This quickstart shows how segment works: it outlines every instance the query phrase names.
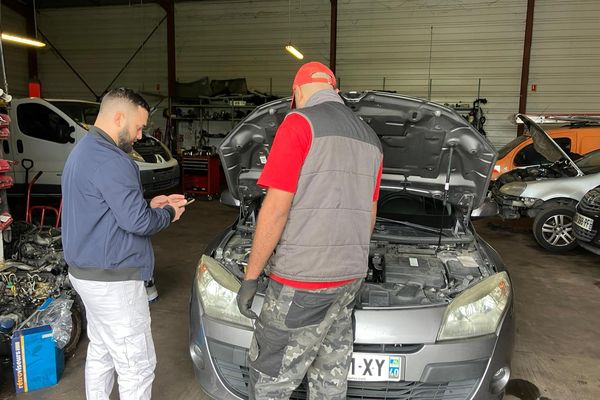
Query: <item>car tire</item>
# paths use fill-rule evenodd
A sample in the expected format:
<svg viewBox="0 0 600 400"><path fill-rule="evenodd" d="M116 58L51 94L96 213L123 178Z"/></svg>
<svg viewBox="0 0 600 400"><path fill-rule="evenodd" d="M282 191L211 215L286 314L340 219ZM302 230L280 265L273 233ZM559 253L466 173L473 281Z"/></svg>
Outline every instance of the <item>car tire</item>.
<svg viewBox="0 0 600 400"><path fill-rule="evenodd" d="M81 337L82 331L83 321L82 312L78 304L74 303L71 309L72 328L70 337L67 343L64 348L64 352L67 359L72 357L76 350Z"/></svg>
<svg viewBox="0 0 600 400"><path fill-rule="evenodd" d="M575 212L575 204L565 203L554 203L544 208L536 215L533 225L533 231L534 237L538 244L547 250L553 252L558 253L570 251L578 246L577 242L574 235L572 225Z"/></svg>

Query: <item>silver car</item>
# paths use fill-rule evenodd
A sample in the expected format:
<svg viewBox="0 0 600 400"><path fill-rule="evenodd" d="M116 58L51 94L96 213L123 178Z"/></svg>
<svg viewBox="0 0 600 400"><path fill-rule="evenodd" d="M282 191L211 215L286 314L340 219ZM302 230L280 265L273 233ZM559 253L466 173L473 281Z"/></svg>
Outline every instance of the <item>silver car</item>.
<svg viewBox="0 0 600 400"><path fill-rule="evenodd" d="M342 93L345 103L377 131L384 151L384 166L376 227L371 240L368 273L354 307L354 353L348 381L348 399L407 399L424 400L501 399L510 376L510 366L513 341L513 295L510 279L498 254L476 234L469 214L483 202L497 154L488 140L451 109L430 102L389 93L367 91ZM210 398L228 400L248 398L248 371L247 354L253 331L253 321L239 314L235 299L249 255L256 222L264 192L256 183L269 153L277 128L289 110L289 99L275 101L258 108L229 133L219 149L229 188L222 201L239 206L239 218L210 244L199 262L193 284L190 308L190 352L199 384ZM253 311L260 311L269 277L263 276L253 306ZM293 394L292 399L307 399L307 386L304 382Z"/></svg>
<svg viewBox="0 0 600 400"><path fill-rule="evenodd" d="M515 219L523 216L533 218L533 235L539 245L552 252L565 252L578 246L573 230L573 218L577 204L588 191L600 184L600 150L593 151L574 161L540 126L524 115L518 115L532 136L535 150L548 162L539 165L513 170L502 175L495 181L490 190L492 197L499 207L499 213L505 219Z"/></svg>

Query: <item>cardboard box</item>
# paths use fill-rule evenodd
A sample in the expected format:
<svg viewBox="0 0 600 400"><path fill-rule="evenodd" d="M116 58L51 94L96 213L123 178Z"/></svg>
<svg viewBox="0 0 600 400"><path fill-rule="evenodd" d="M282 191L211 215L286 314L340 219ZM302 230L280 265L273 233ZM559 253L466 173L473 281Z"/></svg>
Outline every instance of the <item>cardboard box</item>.
<svg viewBox="0 0 600 400"><path fill-rule="evenodd" d="M28 392L56 384L59 380L64 368L64 351L57 348L52 338L52 328L48 325L43 326L18 330L13 333L12 340L12 353L14 378L16 393Z"/></svg>

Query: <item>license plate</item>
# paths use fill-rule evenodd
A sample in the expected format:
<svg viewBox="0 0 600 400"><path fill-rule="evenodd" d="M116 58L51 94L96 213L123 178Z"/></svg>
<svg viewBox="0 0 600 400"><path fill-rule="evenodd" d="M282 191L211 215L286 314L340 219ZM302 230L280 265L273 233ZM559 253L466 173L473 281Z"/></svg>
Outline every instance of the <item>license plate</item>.
<svg viewBox="0 0 600 400"><path fill-rule="evenodd" d="M357 381L399 381L401 376L401 356L364 353L353 353L348 378L348 380Z"/></svg>
<svg viewBox="0 0 600 400"><path fill-rule="evenodd" d="M578 213L576 213L574 217L574 223L580 227L586 230L591 231L593 226L593 219L590 218L582 215Z"/></svg>

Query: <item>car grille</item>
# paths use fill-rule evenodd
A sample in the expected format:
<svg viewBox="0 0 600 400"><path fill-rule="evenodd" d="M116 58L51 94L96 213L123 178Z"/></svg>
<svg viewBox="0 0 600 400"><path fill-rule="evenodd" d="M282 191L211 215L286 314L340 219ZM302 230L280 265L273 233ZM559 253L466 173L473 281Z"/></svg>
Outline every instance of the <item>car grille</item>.
<svg viewBox="0 0 600 400"><path fill-rule="evenodd" d="M422 344L404 344L400 345L392 344L363 344L355 343L353 348L355 352L372 353L395 354L408 354L415 353L423 348L425 346Z"/></svg>
<svg viewBox="0 0 600 400"><path fill-rule="evenodd" d="M395 382L362 382L348 381L347 399L352 400L460 400L467 399L477 386L478 380L472 380L442 383L429 383L405 381ZM225 384L228 388L240 397L247 398L248 394L249 371L247 367L217 359L213 357L213 361L218 373L222 377ZM293 393L289 399L298 400L306 399L308 383L305 379L302 383Z"/></svg>
<svg viewBox="0 0 600 400"><path fill-rule="evenodd" d="M160 155L165 161L169 161L171 158L163 146L155 142L150 139L146 139L148 140L135 142L133 146L135 151L141 155L145 162L152 163L157 163L158 161L154 154Z"/></svg>
<svg viewBox="0 0 600 400"><path fill-rule="evenodd" d="M572 224L574 232L575 237L579 240L586 242L591 242L594 238L596 236L597 232L596 230L589 231L580 227L576 224Z"/></svg>
<svg viewBox="0 0 600 400"><path fill-rule="evenodd" d="M596 213L600 212L600 188L595 188L597 189L590 190L582 199L579 204L579 208L584 212L588 212L596 214Z"/></svg>
<svg viewBox="0 0 600 400"><path fill-rule="evenodd" d="M143 185L143 189L144 193L151 192L156 192L164 190L170 189L179 184L179 179L172 179L170 180L169 180L154 182L146 184Z"/></svg>

